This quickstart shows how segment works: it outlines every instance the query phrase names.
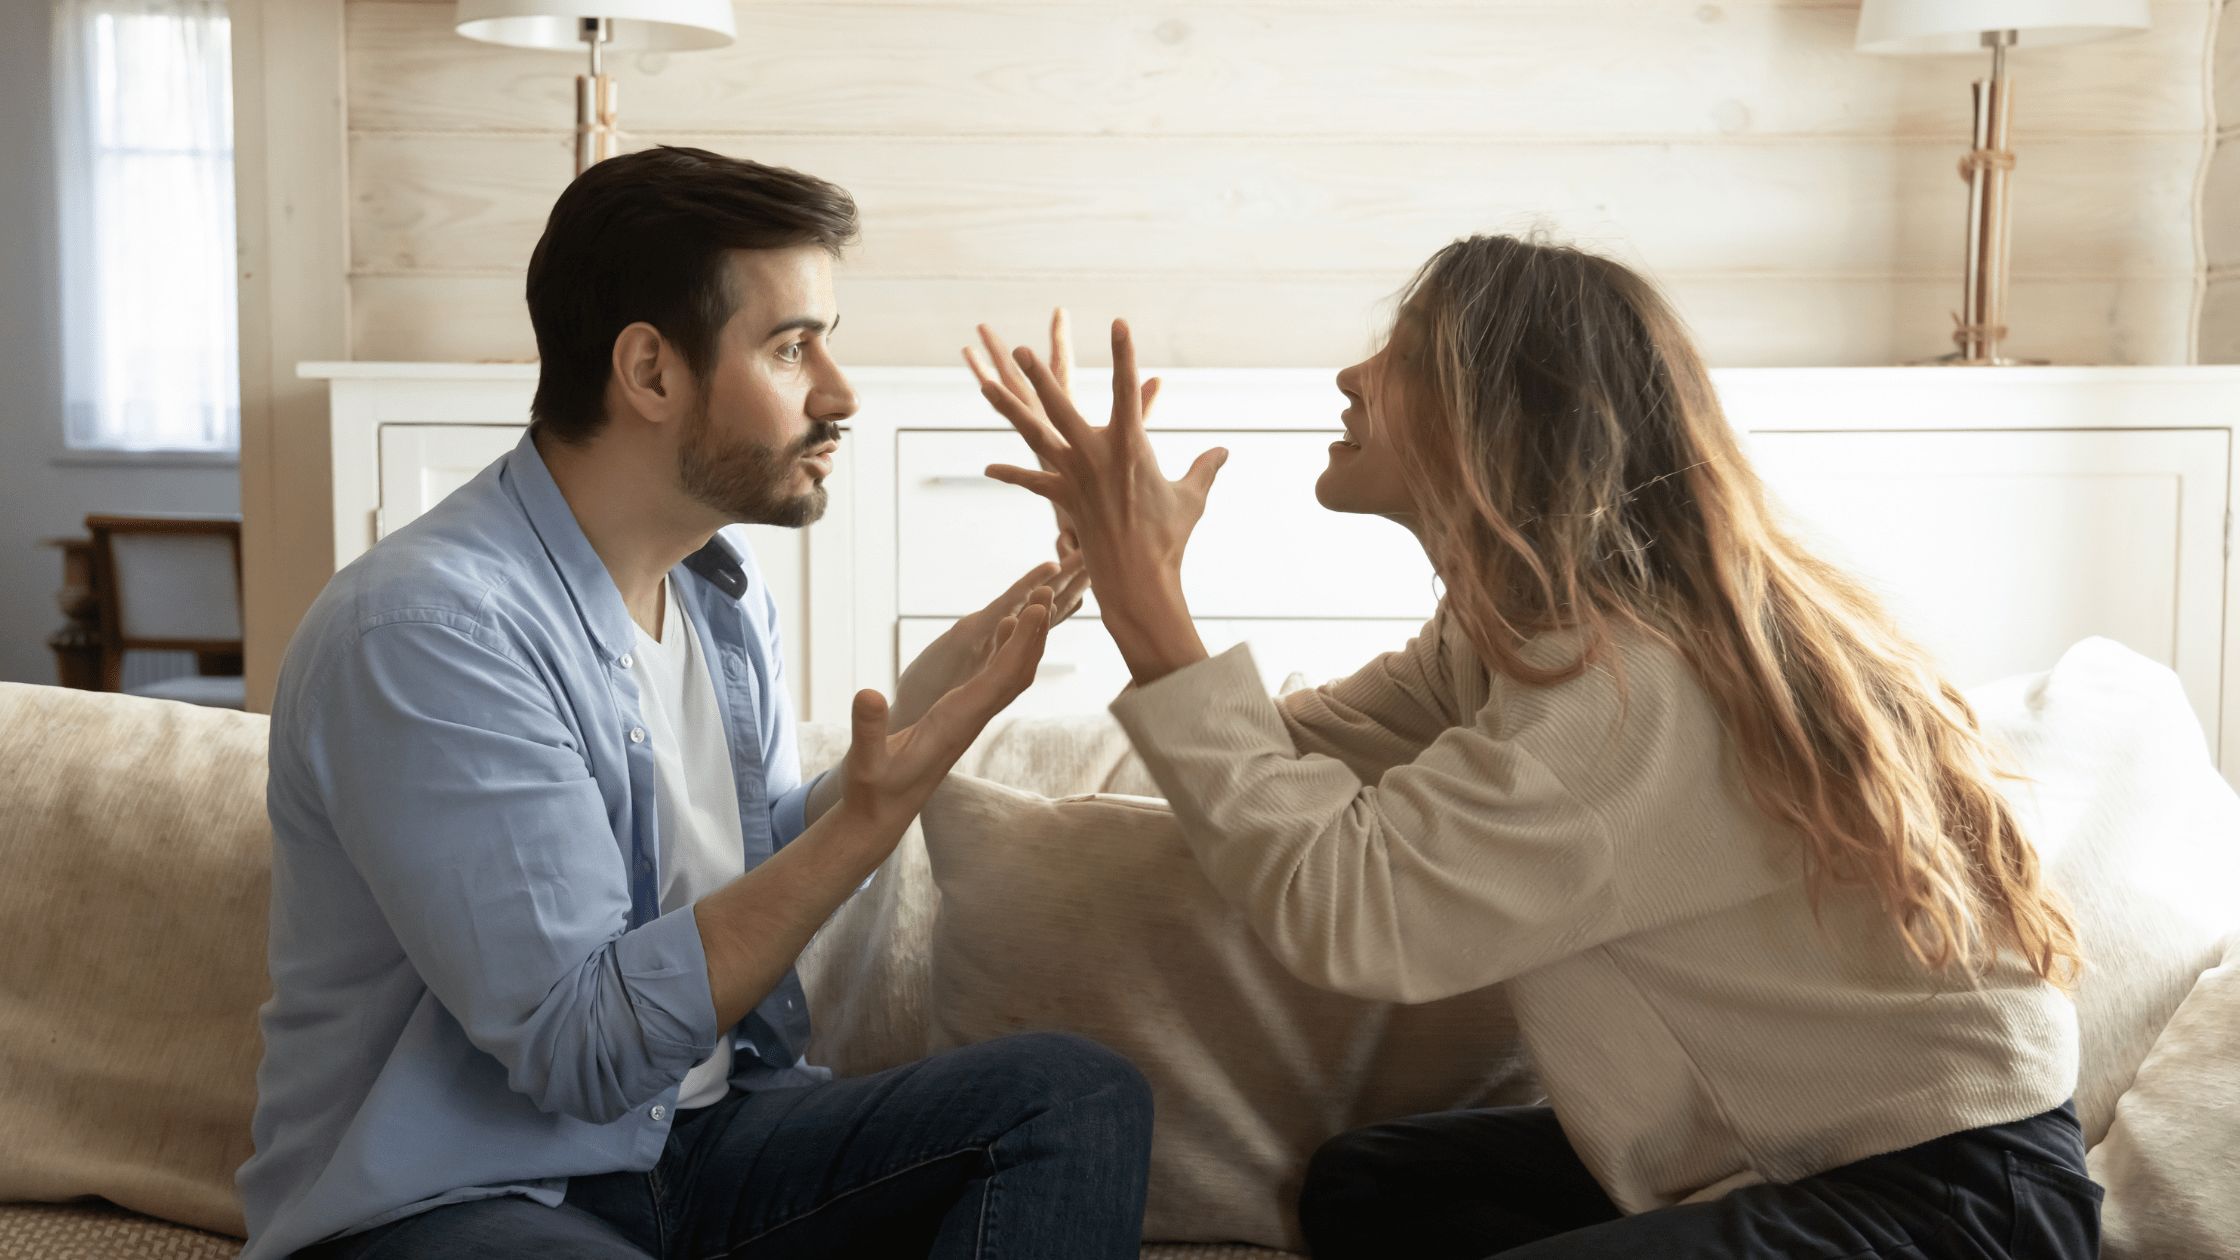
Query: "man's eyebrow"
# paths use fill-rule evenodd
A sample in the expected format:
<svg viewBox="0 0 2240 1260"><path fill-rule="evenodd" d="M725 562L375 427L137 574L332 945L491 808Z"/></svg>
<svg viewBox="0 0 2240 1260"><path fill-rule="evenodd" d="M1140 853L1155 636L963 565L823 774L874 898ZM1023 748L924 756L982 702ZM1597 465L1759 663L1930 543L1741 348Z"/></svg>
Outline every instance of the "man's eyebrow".
<svg viewBox="0 0 2240 1260"><path fill-rule="evenodd" d="M795 330L805 330L813 333L828 334L836 331L841 319L836 315L830 322L810 316L801 316L782 322L774 327L766 334L765 341Z"/></svg>

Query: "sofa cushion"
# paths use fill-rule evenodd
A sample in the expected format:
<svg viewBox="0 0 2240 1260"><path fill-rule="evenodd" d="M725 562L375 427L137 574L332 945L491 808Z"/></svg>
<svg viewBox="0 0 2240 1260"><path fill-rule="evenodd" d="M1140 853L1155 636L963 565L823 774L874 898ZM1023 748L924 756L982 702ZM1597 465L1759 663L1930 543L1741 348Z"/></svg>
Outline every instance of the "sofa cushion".
<svg viewBox="0 0 2240 1260"><path fill-rule="evenodd" d="M252 1150L249 1127L260 1044L255 1011L270 990L264 961L271 843L264 801L267 720L261 716L129 696L0 683L0 921L11 926L0 960L0 1200L60 1200L92 1194L150 1215L236 1236L244 1232L232 1174Z"/></svg>
<svg viewBox="0 0 2240 1260"><path fill-rule="evenodd" d="M2090 1172L2108 1191L2104 1212L2104 1255L2111 1260L2235 1260L2240 1257L2240 933L2228 940L2220 965L2202 974L2161 1032L2116 1109L2105 1138L2089 1153Z"/></svg>
<svg viewBox="0 0 2240 1260"><path fill-rule="evenodd" d="M2004 786L2053 880L2074 907L2088 964L2076 993L2081 1040L2077 1104L2087 1146L2096 1145L2109 1130L2118 1102L2162 1029L2203 971L2220 963L2223 938L2240 928L2240 799L2217 771L2179 679L2172 671L2108 639L2077 642L2047 673L2015 677L1973 689L1967 694L1986 732L2005 743L2024 778Z"/></svg>
<svg viewBox="0 0 2240 1260"><path fill-rule="evenodd" d="M1488 989L1413 1008L1346 997L1294 979L1206 880L1163 801L1127 796L1086 796L1055 800L954 773L928 804L921 823L941 904L931 932L930 1048L935 1050L1030 1030L1062 1030L1087 1036L1128 1057L1149 1079L1156 1104L1146 1239L1238 1242L1301 1250L1294 1207L1306 1160L1328 1135L1368 1122L1437 1109L1530 1102L1539 1095L1502 989Z"/></svg>

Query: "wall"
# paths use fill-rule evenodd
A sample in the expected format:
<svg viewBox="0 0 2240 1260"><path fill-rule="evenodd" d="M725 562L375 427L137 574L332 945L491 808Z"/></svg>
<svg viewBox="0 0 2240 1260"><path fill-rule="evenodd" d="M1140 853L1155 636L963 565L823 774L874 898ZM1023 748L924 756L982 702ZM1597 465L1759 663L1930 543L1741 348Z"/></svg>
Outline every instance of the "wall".
<svg viewBox="0 0 2240 1260"><path fill-rule="evenodd" d="M2200 221L2204 248L2205 290L2198 337L2200 363L2240 363L2240 15L2226 11L2215 27L2213 55L2213 115L2214 155L2206 173Z"/></svg>
<svg viewBox="0 0 2240 1260"><path fill-rule="evenodd" d="M1945 352L1958 296L1968 84L1986 58L1870 58L1851 50L1857 4L1840 0L1488 0L1287 0L1283 3L1152 4L1099 0L758 0L740 6L741 39L722 52L618 57L623 119L637 143L689 143L803 168L849 186L864 205L866 239L844 272L845 356L861 364L949 363L977 319L1027 331L1059 300L1090 320L1129 314L1156 364L1333 366L1356 356L1374 329L1376 306L1428 252L1458 233L1535 223L1645 263L1669 286L1717 364L1879 364ZM451 3L349 0L347 26L352 351L358 359L512 359L535 353L519 298L521 270L550 202L568 179L573 55L499 49L456 36ZM2192 210L2209 124L2204 51L2215 0L2167 0L2145 37L2019 53L2012 351L2077 363L2186 363L2200 278Z"/></svg>
<svg viewBox="0 0 2240 1260"><path fill-rule="evenodd" d="M1061 301L1088 327L1118 313L1134 319L1148 366L1337 366L1375 337L1383 302L1430 251L1461 232L1547 226L1650 267L1674 295L1716 365L1884 364L1945 353L1959 292L1969 80L1987 70L1981 57L1876 59L1852 51L1856 0L1310 0L1182 4L1094 0L741 0L741 40L722 52L615 58L635 143L690 143L796 166L844 183L864 205L866 240L842 272L843 356L856 364L949 364L980 319L1026 335ZM524 262L570 167L574 55L500 49L456 36L452 0L234 0L243 247L244 489L251 706L264 704L288 635L325 578L326 436L319 399L291 374L301 359L521 360L535 353L519 297ZM2079 363L2186 363L2208 284L2197 201L2214 135L2207 60L2219 0L2161 0L2144 37L2020 53L2010 352Z"/></svg>
<svg viewBox="0 0 2240 1260"><path fill-rule="evenodd" d="M0 115L11 121L0 133L0 223L0 345L0 504L0 681L55 683L54 661L43 640L64 622L51 594L61 585L61 553L37 544L45 536L83 535L82 518L90 512L231 512L239 509L238 477L230 462L167 466L160 462L66 453L62 440L55 171L53 148L49 10L45 4L23 4L0 45Z"/></svg>

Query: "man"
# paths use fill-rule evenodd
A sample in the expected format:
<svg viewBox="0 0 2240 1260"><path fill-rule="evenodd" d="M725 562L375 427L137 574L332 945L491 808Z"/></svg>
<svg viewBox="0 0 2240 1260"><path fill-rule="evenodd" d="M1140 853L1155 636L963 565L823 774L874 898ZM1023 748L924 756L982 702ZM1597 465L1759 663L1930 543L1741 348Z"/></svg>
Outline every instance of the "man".
<svg viewBox="0 0 2240 1260"><path fill-rule="evenodd" d="M837 322L830 262L856 230L853 201L825 181L691 149L659 149L599 163L562 193L529 266L528 297L543 368L523 443L443 503L336 575L292 641L274 707L269 798L275 842L271 969L253 1157L238 1175L251 1234L243 1260L486 1257L1134 1256L1140 1228L1150 1121L1147 1087L1127 1063L1081 1039L1033 1035L967 1048L871 1077L837 1081L802 1060L808 1013L791 965L818 925L872 873L969 740L1030 681L1055 604L1075 597L1079 572L1043 565L906 674L892 714L875 691L857 696L847 761L814 783L801 782L771 598L746 550L718 532L737 521L802 526L820 515L839 426L857 405L827 343Z"/></svg>

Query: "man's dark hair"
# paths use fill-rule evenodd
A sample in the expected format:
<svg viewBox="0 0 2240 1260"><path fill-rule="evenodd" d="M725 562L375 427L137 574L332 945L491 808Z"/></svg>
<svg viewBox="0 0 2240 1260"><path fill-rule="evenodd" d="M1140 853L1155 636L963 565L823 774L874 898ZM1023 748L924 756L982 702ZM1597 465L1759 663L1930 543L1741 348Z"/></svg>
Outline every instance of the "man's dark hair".
<svg viewBox="0 0 2240 1260"><path fill-rule="evenodd" d="M528 266L526 296L541 361L538 387L531 408L533 429L565 443L580 443L598 432L606 420L604 399L616 338L629 323L648 322L677 348L697 380L704 380L714 364L720 333L739 303L725 251L776 249L815 243L836 256L858 234L857 210L849 193L833 184L795 171L697 149L664 146L600 161L574 180L557 200Z"/></svg>

